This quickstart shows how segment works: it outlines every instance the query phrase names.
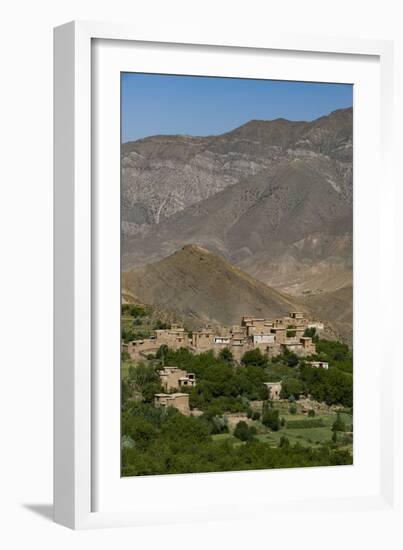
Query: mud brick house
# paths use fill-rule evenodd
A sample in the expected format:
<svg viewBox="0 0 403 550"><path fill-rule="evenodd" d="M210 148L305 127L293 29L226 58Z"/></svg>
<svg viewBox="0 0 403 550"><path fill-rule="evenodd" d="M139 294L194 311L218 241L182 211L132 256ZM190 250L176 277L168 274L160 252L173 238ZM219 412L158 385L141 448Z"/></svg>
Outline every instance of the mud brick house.
<svg viewBox="0 0 403 550"><path fill-rule="evenodd" d="M171 407L176 408L180 412L185 415L190 415L189 400L189 395L186 393L173 393L171 394L159 393L154 395L154 406L157 407L164 407L162 408Z"/></svg>
<svg viewBox="0 0 403 550"><path fill-rule="evenodd" d="M328 370L329 366L330 365L326 362L320 361L307 361L307 365L308 365L315 368L321 368L327 370Z"/></svg>
<svg viewBox="0 0 403 550"><path fill-rule="evenodd" d="M177 367L168 366L158 372L160 378L161 384L164 388L166 390L176 389L184 387L191 387L195 386L196 382L196 376L192 373L186 373L188 372Z"/></svg>
<svg viewBox="0 0 403 550"><path fill-rule="evenodd" d="M269 382L265 383L266 388L267 387L269 394L269 399L273 400L280 400L280 396L282 387L282 382L280 381L278 382Z"/></svg>

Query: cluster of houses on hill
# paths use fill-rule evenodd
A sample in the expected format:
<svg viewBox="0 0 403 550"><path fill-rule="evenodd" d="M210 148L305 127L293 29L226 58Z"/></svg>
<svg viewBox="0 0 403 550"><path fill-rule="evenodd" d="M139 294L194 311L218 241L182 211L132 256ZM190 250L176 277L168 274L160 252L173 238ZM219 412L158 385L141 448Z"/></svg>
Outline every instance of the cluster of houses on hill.
<svg viewBox="0 0 403 550"><path fill-rule="evenodd" d="M314 328L320 331L324 328L322 323L307 320L302 312L291 312L288 316L276 319L269 319L250 316L243 316L240 326L224 327L206 327L189 335L182 326L173 324L170 329L155 330L153 336L147 339L135 340L123 345L123 348L133 360L156 352L163 344L173 349L186 348L195 353L211 350L219 351L224 348L229 348L235 359L239 361L245 352L254 349L259 349L270 357L274 357L287 350L301 357L315 354L316 348L312 338L304 335L307 328Z"/></svg>
<svg viewBox="0 0 403 550"><path fill-rule="evenodd" d="M259 349L270 357L274 357L287 350L301 357L306 357L316 353L316 347L311 337L303 335L307 329L314 328L319 332L324 328L322 323L307 320L302 312L291 312L288 316L276 319L269 319L250 316L244 316L240 325L229 328L221 327L206 327L189 335L182 326L174 324L168 329L156 329L152 337L140 340L135 340L123 345L123 349L129 354L132 359L138 359L153 354L163 345L175 350L182 348L190 349L195 354L210 350L219 351L227 347L232 353L235 360L239 361L245 352L255 349ZM154 394L154 405L158 407L173 407L186 415L190 415L189 394L184 392L183 388L190 388L196 385L196 378L194 374L173 366L164 366L159 372L161 384L164 389L164 393ZM282 387L282 381L264 383L268 389L270 399L279 401ZM309 361L312 367L327 369L329 364L319 361Z"/></svg>

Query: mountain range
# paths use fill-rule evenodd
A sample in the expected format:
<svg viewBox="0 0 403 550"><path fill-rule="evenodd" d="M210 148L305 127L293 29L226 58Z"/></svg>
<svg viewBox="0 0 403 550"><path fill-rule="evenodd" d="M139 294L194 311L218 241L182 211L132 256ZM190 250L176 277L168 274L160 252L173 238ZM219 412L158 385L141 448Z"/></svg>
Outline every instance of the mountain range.
<svg viewBox="0 0 403 550"><path fill-rule="evenodd" d="M186 244L204 249L242 274L267 287L270 293L279 292L284 299L311 309L320 319L322 310L334 330L351 342L352 320L351 294L352 290L352 127L352 109L342 109L311 122L296 122L279 119L272 121L252 121L223 135L207 137L177 136L154 136L122 145L122 262L124 271L142 268L154 273L163 258L176 258ZM155 285L150 283L150 299L154 299L157 292ZM206 309L206 321L210 314L217 320L216 311ZM178 299L187 294L176 288ZM192 297L188 295L189 309L197 293ZM254 302L245 298L245 306ZM196 281L192 272L188 278ZM241 293L236 300L243 300Z"/></svg>

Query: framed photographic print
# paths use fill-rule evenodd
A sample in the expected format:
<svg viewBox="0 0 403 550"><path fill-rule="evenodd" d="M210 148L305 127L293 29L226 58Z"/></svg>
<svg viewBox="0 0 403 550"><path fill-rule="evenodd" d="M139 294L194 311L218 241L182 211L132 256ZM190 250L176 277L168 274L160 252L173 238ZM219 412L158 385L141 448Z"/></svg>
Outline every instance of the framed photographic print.
<svg viewBox="0 0 403 550"><path fill-rule="evenodd" d="M334 510L345 505L362 510L385 509L393 501L393 427L389 420L394 408L384 380L392 381L393 353L385 347L373 320L385 318L385 291L391 276L384 259L393 253L393 235L387 219L394 189L390 171L392 47L388 42L271 35L240 40L180 36L152 37L124 25L71 23L55 29L55 520L74 528L243 517L258 512L263 516L285 502L291 509L308 500L313 510L325 505Z"/></svg>

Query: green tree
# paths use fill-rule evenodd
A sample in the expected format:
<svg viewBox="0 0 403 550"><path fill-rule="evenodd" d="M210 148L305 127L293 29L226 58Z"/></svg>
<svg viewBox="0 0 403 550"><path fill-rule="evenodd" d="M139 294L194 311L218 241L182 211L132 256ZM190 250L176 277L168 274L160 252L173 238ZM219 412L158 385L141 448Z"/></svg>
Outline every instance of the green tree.
<svg viewBox="0 0 403 550"><path fill-rule="evenodd" d="M255 349L245 352L241 360L242 364L247 365L245 366L252 365L262 367L267 366L268 362L267 355L263 354L259 348L255 348Z"/></svg>
<svg viewBox="0 0 403 550"><path fill-rule="evenodd" d="M314 327L309 328L305 329L303 336L306 337L314 338L316 335L316 328Z"/></svg>
<svg viewBox="0 0 403 550"><path fill-rule="evenodd" d="M282 399L287 399L291 396L294 396L297 400L304 391L304 385L299 379L295 378L289 378L284 380L282 384L281 394L280 395Z"/></svg>
<svg viewBox="0 0 403 550"><path fill-rule="evenodd" d="M297 413L297 408L295 404L296 403L291 403L289 407L289 413L293 415L296 415Z"/></svg>
<svg viewBox="0 0 403 550"><path fill-rule="evenodd" d="M142 391L145 385L152 383L159 384L159 375L152 366L148 365L143 362L141 362L134 366L130 366L129 371L129 379L134 388L139 391Z"/></svg>
<svg viewBox="0 0 403 550"><path fill-rule="evenodd" d="M291 352L290 352L286 354L286 362L289 367L295 367L297 366L299 361L298 357L295 353Z"/></svg>
<svg viewBox="0 0 403 550"><path fill-rule="evenodd" d="M129 307L130 315L134 317L142 317L146 316L146 310L144 307L136 305L130 305Z"/></svg>
<svg viewBox="0 0 403 550"><path fill-rule="evenodd" d="M146 315L147 313L146 308L137 305L131 304L122 304L122 315L127 315L135 317L142 317Z"/></svg>
<svg viewBox="0 0 403 550"><path fill-rule="evenodd" d="M157 359L158 359L162 360L163 365L166 360L170 350L166 344L164 344L160 346L155 355Z"/></svg>
<svg viewBox="0 0 403 550"><path fill-rule="evenodd" d="M131 329L126 329L124 326L122 329L122 338L125 343L127 343L131 341L139 340L150 337L150 332L146 330L142 331L134 331Z"/></svg>
<svg viewBox="0 0 403 550"><path fill-rule="evenodd" d="M253 426L249 427L247 423L243 421L239 421L236 426L233 434L234 436L242 441L251 441L256 434L257 432L256 428Z"/></svg>
<svg viewBox="0 0 403 550"><path fill-rule="evenodd" d="M187 444L194 445L209 440L209 428L207 423L201 421L197 418L186 416L178 413L171 416L168 420L163 423L161 432L164 438L172 448L177 449L178 453L180 451L185 440Z"/></svg>
<svg viewBox="0 0 403 550"><path fill-rule="evenodd" d="M233 359L233 355L231 351L228 347L226 347L219 351L219 359L227 363L232 363L234 358Z"/></svg>
<svg viewBox="0 0 403 550"><path fill-rule="evenodd" d="M262 418L262 423L267 427L274 431L278 431L280 428L281 424L280 423L279 412L277 409L269 408L271 407L266 407L263 413Z"/></svg>
<svg viewBox="0 0 403 550"><path fill-rule="evenodd" d="M205 415L206 422L208 423L209 427L209 431L211 434L228 433L228 427L227 420L225 417L218 415L213 416L209 415Z"/></svg>
<svg viewBox="0 0 403 550"><path fill-rule="evenodd" d="M130 437L134 441L134 446L138 447L143 448L147 447L155 438L157 433L155 428L150 422L143 418L139 417L130 416L125 419L123 424L122 429L123 434Z"/></svg>
<svg viewBox="0 0 403 550"><path fill-rule="evenodd" d="M234 430L233 435L237 438L243 441L245 441L249 439L249 429L247 424L243 421L239 421L236 426Z"/></svg>
<svg viewBox="0 0 403 550"><path fill-rule="evenodd" d="M147 383L143 386L141 391L144 402L149 403L153 403L154 399L156 393L160 393L164 390L163 389L159 383L152 382L148 382L150 383Z"/></svg>
<svg viewBox="0 0 403 550"><path fill-rule="evenodd" d="M126 343L127 343L134 340L135 338L135 333L131 330L129 330L124 327L122 329L122 340Z"/></svg>
<svg viewBox="0 0 403 550"><path fill-rule="evenodd" d="M347 407L351 407L353 399L353 379L351 374L332 367L327 370L314 368L307 365L300 366L300 377L305 386L305 391L310 394L316 401L325 401L327 405L337 404L341 404Z"/></svg>

